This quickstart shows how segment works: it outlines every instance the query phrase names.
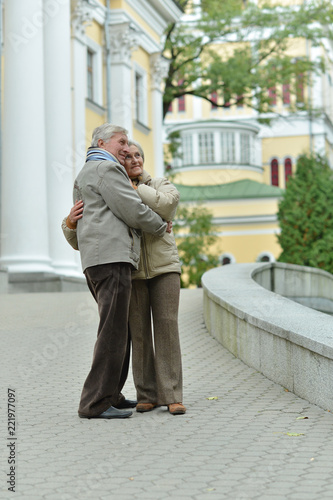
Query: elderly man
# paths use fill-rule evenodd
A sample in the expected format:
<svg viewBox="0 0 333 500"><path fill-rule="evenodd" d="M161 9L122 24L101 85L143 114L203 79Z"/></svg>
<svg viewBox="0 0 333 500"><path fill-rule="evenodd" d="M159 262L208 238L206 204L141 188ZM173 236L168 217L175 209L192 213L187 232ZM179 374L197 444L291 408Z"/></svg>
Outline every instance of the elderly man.
<svg viewBox="0 0 333 500"><path fill-rule="evenodd" d="M137 269L140 255L140 229L160 237L165 233L167 225L158 215L145 205L132 187L128 176L123 166L125 158L129 150L127 133L125 129L109 124L105 124L94 129L91 146L88 150L86 162L75 181L73 195L75 200L82 200L84 204L84 215L77 225L77 235L83 271L89 288L98 305L100 319L91 368L83 387L78 413L81 418L127 418L133 413L122 409L135 407L136 402L125 399L121 392L127 377L129 357L128 316L131 288L131 269Z"/></svg>

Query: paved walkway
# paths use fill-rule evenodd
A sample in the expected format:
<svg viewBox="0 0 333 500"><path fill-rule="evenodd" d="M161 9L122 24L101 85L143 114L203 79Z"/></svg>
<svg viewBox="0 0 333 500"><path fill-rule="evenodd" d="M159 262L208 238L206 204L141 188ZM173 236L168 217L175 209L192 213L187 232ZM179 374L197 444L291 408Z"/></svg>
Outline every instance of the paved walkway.
<svg viewBox="0 0 333 500"><path fill-rule="evenodd" d="M202 290L183 290L181 296L180 325L183 358L186 416L171 416L163 407L146 414L134 413L130 419L105 421L78 419L77 408L82 385L90 365L97 323L97 310L89 293L0 295L1 371L1 482L0 499L48 500L173 499L213 500L280 499L320 500L333 498L332 456L333 452L333 415L293 395L236 359L208 334L202 321ZM9 437L7 427L7 388L15 389L16 436ZM15 461L15 493L7 490L10 467L7 460L11 453ZM136 397L131 377L124 390L128 398Z"/></svg>

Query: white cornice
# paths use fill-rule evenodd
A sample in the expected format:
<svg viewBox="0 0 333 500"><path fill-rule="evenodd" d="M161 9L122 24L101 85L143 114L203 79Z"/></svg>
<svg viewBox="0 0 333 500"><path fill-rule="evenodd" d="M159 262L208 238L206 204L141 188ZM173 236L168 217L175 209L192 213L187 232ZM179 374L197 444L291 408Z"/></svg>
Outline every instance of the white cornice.
<svg viewBox="0 0 333 500"><path fill-rule="evenodd" d="M224 121L216 119L217 120L199 120L184 122L179 122L172 124L166 123L165 125L167 132L172 131L188 131L195 132L197 131L202 132L203 129L207 130L210 129L215 131L219 129L234 130L246 130L254 133L258 133L260 131L260 127L256 124L252 123L246 123L238 121Z"/></svg>
<svg viewBox="0 0 333 500"><path fill-rule="evenodd" d="M219 225L234 225L241 224L239 225L248 224L254 224L273 223L277 222L277 214L268 214L266 215L257 215L245 216L223 217L218 217L214 218L214 224Z"/></svg>
<svg viewBox="0 0 333 500"><path fill-rule="evenodd" d="M252 171L261 174L265 171L261 166L250 165L238 164L225 164L218 163L220 164L214 164L196 165L198 166L193 165L184 167L173 167L172 171L176 174L195 171L200 171L204 172L208 170L217 170L219 171L226 170L237 171L235 170L248 171Z"/></svg>
<svg viewBox="0 0 333 500"><path fill-rule="evenodd" d="M272 229L274 228L270 229L265 229L249 230L229 231L225 231L217 232L216 235L221 237L234 236L241 236L260 235L258 234L265 235L272 234L274 235L282 233L280 228Z"/></svg>
<svg viewBox="0 0 333 500"><path fill-rule="evenodd" d="M88 0L88 3L92 6L93 10L93 17L96 22L101 25L104 25L105 21L106 13L106 7L103 5L97 0Z"/></svg>
<svg viewBox="0 0 333 500"><path fill-rule="evenodd" d="M154 40L150 35L143 31L138 22L130 15L122 9L114 9L110 11L110 30L112 30L112 26L115 26L123 24L129 23L130 27L136 32L137 36L137 42L139 46L143 48L148 54L152 54L161 51L161 45Z"/></svg>
<svg viewBox="0 0 333 500"><path fill-rule="evenodd" d="M141 17L144 12L144 19L151 28L160 36L161 36L169 23L177 21L181 17L182 13L180 10L172 0L150 0L149 2L146 0L127 0L127 2L131 8L137 12Z"/></svg>

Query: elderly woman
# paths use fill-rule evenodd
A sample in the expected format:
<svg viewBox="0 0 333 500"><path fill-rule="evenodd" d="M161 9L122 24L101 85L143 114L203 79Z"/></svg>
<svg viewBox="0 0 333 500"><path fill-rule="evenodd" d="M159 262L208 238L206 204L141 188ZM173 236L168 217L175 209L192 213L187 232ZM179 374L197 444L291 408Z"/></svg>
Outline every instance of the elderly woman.
<svg viewBox="0 0 333 500"><path fill-rule="evenodd" d="M138 271L134 271L132 277L132 288L129 319L129 326L132 342L132 359L133 377L137 392L137 412L151 411L157 406L166 406L172 415L184 414L186 410L182 403L182 373L181 356L178 327L178 314L180 287L180 263L173 233L167 233L162 237L155 237L147 233L142 233L140 263ZM140 144L129 140L130 151L126 157L124 166L134 189L136 189L143 202L167 221L171 221L175 215L179 199L179 194L175 187L165 178L152 178L143 168L144 154ZM74 248L78 249L76 237L76 221L82 217L83 206L82 202L77 202L72 209L70 215L63 222L62 226L66 238Z"/></svg>

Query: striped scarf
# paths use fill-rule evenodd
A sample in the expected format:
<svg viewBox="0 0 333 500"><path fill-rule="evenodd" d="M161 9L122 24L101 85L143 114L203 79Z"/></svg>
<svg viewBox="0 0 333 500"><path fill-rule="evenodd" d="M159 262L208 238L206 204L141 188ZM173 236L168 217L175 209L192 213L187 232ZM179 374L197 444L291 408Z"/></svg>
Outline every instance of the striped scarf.
<svg viewBox="0 0 333 500"><path fill-rule="evenodd" d="M86 158L86 162L91 161L98 161L102 160L111 161L119 163L119 162L116 157L107 151L101 148L91 147L89 147L87 153Z"/></svg>

